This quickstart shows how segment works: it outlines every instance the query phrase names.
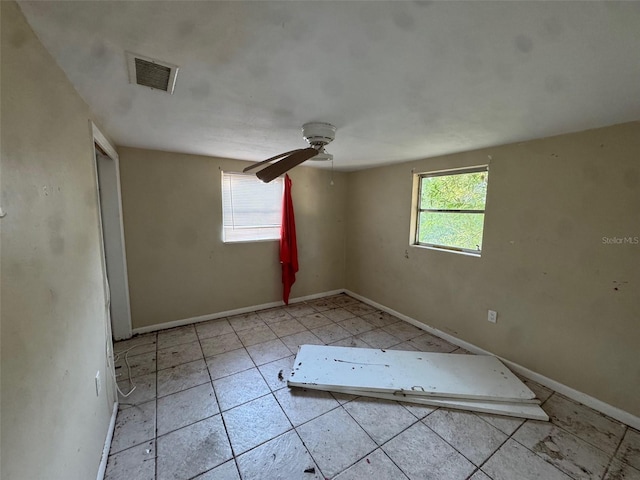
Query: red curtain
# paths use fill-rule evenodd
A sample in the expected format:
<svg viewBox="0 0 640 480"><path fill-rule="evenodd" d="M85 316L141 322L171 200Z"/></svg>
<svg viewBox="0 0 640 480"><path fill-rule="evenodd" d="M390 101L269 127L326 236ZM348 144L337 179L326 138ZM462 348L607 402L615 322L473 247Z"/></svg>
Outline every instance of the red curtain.
<svg viewBox="0 0 640 480"><path fill-rule="evenodd" d="M291 190L292 182L288 175L285 175L285 180L280 244L280 260L282 267L283 299L284 303L288 305L291 287L295 281L295 275L298 270L298 261L294 209L291 194Z"/></svg>

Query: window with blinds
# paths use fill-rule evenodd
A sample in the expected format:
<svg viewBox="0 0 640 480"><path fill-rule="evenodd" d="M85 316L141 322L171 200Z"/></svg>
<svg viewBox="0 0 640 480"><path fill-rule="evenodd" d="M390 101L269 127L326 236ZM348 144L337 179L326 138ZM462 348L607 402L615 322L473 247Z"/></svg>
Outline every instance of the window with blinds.
<svg viewBox="0 0 640 480"><path fill-rule="evenodd" d="M283 190L284 186L283 178L277 178L269 183L264 183L254 175L231 172L222 172L223 235L224 243L237 242L245 242L271 240L278 240L280 236L282 213Z"/></svg>

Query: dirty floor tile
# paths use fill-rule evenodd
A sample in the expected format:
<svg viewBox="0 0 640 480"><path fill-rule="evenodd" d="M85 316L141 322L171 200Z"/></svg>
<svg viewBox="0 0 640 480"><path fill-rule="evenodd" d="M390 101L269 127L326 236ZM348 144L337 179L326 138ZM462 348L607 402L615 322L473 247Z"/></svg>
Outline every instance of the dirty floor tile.
<svg viewBox="0 0 640 480"><path fill-rule="evenodd" d="M290 355L290 349L279 339L275 339L247 347L247 351L256 365L260 365L271 362Z"/></svg>
<svg viewBox="0 0 640 480"><path fill-rule="evenodd" d="M118 392L119 406L121 408L126 408L132 405L137 405L152 400L156 398L156 373L154 372L149 374L124 380L118 382L118 386L123 395Z"/></svg>
<svg viewBox="0 0 640 480"><path fill-rule="evenodd" d="M338 324L348 331L353 335L361 334L370 330L374 329L374 326L360 317L356 317L338 322Z"/></svg>
<svg viewBox="0 0 640 480"><path fill-rule="evenodd" d="M637 469L640 469L640 432L634 429L629 427L616 453L616 458L632 466Z"/></svg>
<svg viewBox="0 0 640 480"><path fill-rule="evenodd" d="M311 390L299 388L284 388L275 392L274 394L278 402L293 425L297 426L332 410L340 405L328 392L317 390Z"/></svg>
<svg viewBox="0 0 640 480"><path fill-rule="evenodd" d="M299 346L307 344L308 345L323 345L324 343L317 337L309 331L305 330L305 331L291 335L281 338L282 342L286 345L293 354L297 354Z"/></svg>
<svg viewBox="0 0 640 480"><path fill-rule="evenodd" d="M235 455L239 455L291 429L291 424L272 395L267 395L222 413L224 418Z"/></svg>
<svg viewBox="0 0 640 480"><path fill-rule="evenodd" d="M603 480L640 480L640 471L625 463L621 462L614 458L608 468L607 472L603 478Z"/></svg>
<svg viewBox="0 0 640 480"><path fill-rule="evenodd" d="M538 480L570 480L570 477L521 445L513 440L509 439L481 468L483 472L490 476L494 480Z"/></svg>
<svg viewBox="0 0 640 480"><path fill-rule="evenodd" d="M190 343L198 340L198 339L194 325L189 325L185 326L161 331L158 334L158 349L161 349L184 343Z"/></svg>
<svg viewBox="0 0 640 480"><path fill-rule="evenodd" d="M227 410L236 406L271 392L269 388L258 370L254 368L213 381L215 391L221 410Z"/></svg>
<svg viewBox="0 0 640 480"><path fill-rule="evenodd" d="M183 427L219 413L218 406L211 383L207 383L160 398L157 403L157 435L159 436L169 432Z"/></svg>
<svg viewBox="0 0 640 480"><path fill-rule="evenodd" d="M287 381L293 368L293 363L295 358L293 355L270 363L259 366L258 368L263 377L272 391L278 390L287 386Z"/></svg>
<svg viewBox="0 0 640 480"><path fill-rule="evenodd" d="M344 408L369 435L379 446L401 432L417 421L416 417L406 410L403 406L396 402L364 397L360 397L346 404Z"/></svg>
<svg viewBox="0 0 640 480"><path fill-rule="evenodd" d="M312 333L318 337L321 340L327 344L332 343L337 341L352 336L349 332L337 324L330 324L312 330Z"/></svg>
<svg viewBox="0 0 640 480"><path fill-rule="evenodd" d="M428 333L426 333L408 340L406 341L415 347L418 351L429 352L450 353L457 349L458 347L440 338Z"/></svg>
<svg viewBox="0 0 640 480"><path fill-rule="evenodd" d="M373 348L378 348L382 349L390 347L397 344L401 342L401 340L390 334L386 332L381 329L377 329L361 334L357 337L365 342Z"/></svg>
<svg viewBox="0 0 640 480"><path fill-rule="evenodd" d="M359 459L375 450L377 446L357 423L341 408L338 408L300 426L296 429L314 459L325 476L330 478L336 475Z"/></svg>
<svg viewBox="0 0 640 480"><path fill-rule="evenodd" d="M504 442L509 437L471 412L443 409L439 409L423 420L425 424L477 466L479 466L495 452Z"/></svg>
<svg viewBox="0 0 640 480"><path fill-rule="evenodd" d="M270 326L264 325L255 327L237 332L237 334L240 339L245 347L247 347L270 340L276 339L277 337L269 327Z"/></svg>
<svg viewBox="0 0 640 480"><path fill-rule="evenodd" d="M130 377L135 377L149 374L156 371L156 353L155 351L132 356L125 353L121 354L115 364L115 372L117 380L121 381Z"/></svg>
<svg viewBox="0 0 640 480"><path fill-rule="evenodd" d="M624 425L590 408L573 401L557 393L549 398L542 406L550 418L551 422L602 450L609 455L613 455L626 430Z"/></svg>
<svg viewBox="0 0 640 480"><path fill-rule="evenodd" d="M193 387L211 381L204 360L198 360L159 371L157 375L157 395L160 397Z"/></svg>
<svg viewBox="0 0 640 480"><path fill-rule="evenodd" d="M130 357L144 353L156 352L157 345L157 333L151 333L147 334L135 336L127 340L119 341L114 343L113 348L115 354L127 352L128 351Z"/></svg>
<svg viewBox="0 0 640 480"><path fill-rule="evenodd" d="M277 323L285 320L293 318L284 308L279 307L277 308L262 310L257 312L258 315L265 323L270 324Z"/></svg>
<svg viewBox="0 0 640 480"><path fill-rule="evenodd" d="M339 322L347 319L356 317L356 315L345 309L341 308L337 308L322 312L322 316L323 315L334 322Z"/></svg>
<svg viewBox="0 0 640 480"><path fill-rule="evenodd" d="M192 480L241 480L234 460L230 460L225 463L209 471L197 476Z"/></svg>
<svg viewBox="0 0 640 480"><path fill-rule="evenodd" d="M382 479L407 480L407 478L402 472L389 458L382 450L378 449L371 453L336 477L335 480L359 480Z"/></svg>
<svg viewBox="0 0 640 480"><path fill-rule="evenodd" d="M241 314L229 317L227 319L231 325L235 332L255 327L256 326L264 325L264 322L259 315L255 312Z"/></svg>
<svg viewBox="0 0 640 480"><path fill-rule="evenodd" d="M157 480L166 480L180 478L188 479L213 468L232 458L232 453L220 414L157 438Z"/></svg>
<svg viewBox="0 0 640 480"><path fill-rule="evenodd" d="M157 355L157 366L158 370L168 368L185 363L198 360L203 358L202 350L198 341L190 343L181 344L158 350Z"/></svg>
<svg viewBox="0 0 640 480"><path fill-rule="evenodd" d="M600 479L604 473L609 462L609 456L602 451L560 428L548 422L540 422L529 420L511 437L529 449L573 478L594 479Z"/></svg>
<svg viewBox="0 0 640 480"><path fill-rule="evenodd" d="M243 345L236 333L228 333L230 334L225 334L215 337L208 338L200 340L200 343L205 357L208 357L242 348Z"/></svg>
<svg viewBox="0 0 640 480"><path fill-rule="evenodd" d="M212 380L214 380L252 368L255 366L246 349L241 348L207 358L206 361Z"/></svg>
<svg viewBox="0 0 640 480"><path fill-rule="evenodd" d="M333 323L333 321L321 313L315 313L307 316L297 318L298 322L302 324L308 329L314 329L323 326L328 325Z"/></svg>
<svg viewBox="0 0 640 480"><path fill-rule="evenodd" d="M466 480L475 469L474 465L465 458L426 426L419 422L381 446L385 452L411 480L430 478L441 480Z"/></svg>
<svg viewBox="0 0 640 480"><path fill-rule="evenodd" d="M222 318L196 324L195 326L197 334L200 339L209 338L219 336L224 334L233 333L234 331L230 323L226 318Z"/></svg>
<svg viewBox="0 0 640 480"><path fill-rule="evenodd" d="M105 474L104 480L120 480L124 479L131 480L155 480L155 441L149 441L116 454L109 456Z"/></svg>
<svg viewBox="0 0 640 480"><path fill-rule="evenodd" d="M292 480L297 479L322 480L320 473L313 460L299 438L295 431L289 431L238 457L238 464L243 480Z"/></svg>
<svg viewBox="0 0 640 480"><path fill-rule="evenodd" d="M270 326L273 332L279 337L283 337L297 333L301 332L306 331L306 327L294 318L285 320L274 324Z"/></svg>
<svg viewBox="0 0 640 480"><path fill-rule="evenodd" d="M151 440L155 437L156 419L156 401L151 401L146 403L130 407L119 411L116 418L115 426L110 453L114 454L128 448Z"/></svg>

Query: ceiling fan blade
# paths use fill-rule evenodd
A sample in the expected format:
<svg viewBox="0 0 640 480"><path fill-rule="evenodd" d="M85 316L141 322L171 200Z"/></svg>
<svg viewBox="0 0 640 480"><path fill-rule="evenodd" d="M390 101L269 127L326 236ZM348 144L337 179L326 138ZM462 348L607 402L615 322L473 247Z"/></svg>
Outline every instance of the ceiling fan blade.
<svg viewBox="0 0 640 480"><path fill-rule="evenodd" d="M297 149L288 152L282 153L273 157L267 159L260 162L255 163L243 169L243 172L246 172L255 168L261 165L281 158L299 151L303 150L305 149Z"/></svg>
<svg viewBox="0 0 640 480"><path fill-rule="evenodd" d="M267 167L257 173L256 176L265 183L268 183L289 170L309 159L319 154L319 151L314 148L309 147L295 152L274 164Z"/></svg>

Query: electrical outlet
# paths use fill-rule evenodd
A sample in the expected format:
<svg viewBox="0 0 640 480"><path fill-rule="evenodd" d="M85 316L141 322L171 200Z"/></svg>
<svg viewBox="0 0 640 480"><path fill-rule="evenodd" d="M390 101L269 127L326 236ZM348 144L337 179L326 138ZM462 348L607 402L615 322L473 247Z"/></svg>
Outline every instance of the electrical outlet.
<svg viewBox="0 0 640 480"><path fill-rule="evenodd" d="M95 381L96 395L99 396L101 392L101 380L100 371L97 371L95 378Z"/></svg>
<svg viewBox="0 0 640 480"><path fill-rule="evenodd" d="M488 313L488 321L492 323L497 323L497 312L492 310L489 310Z"/></svg>

